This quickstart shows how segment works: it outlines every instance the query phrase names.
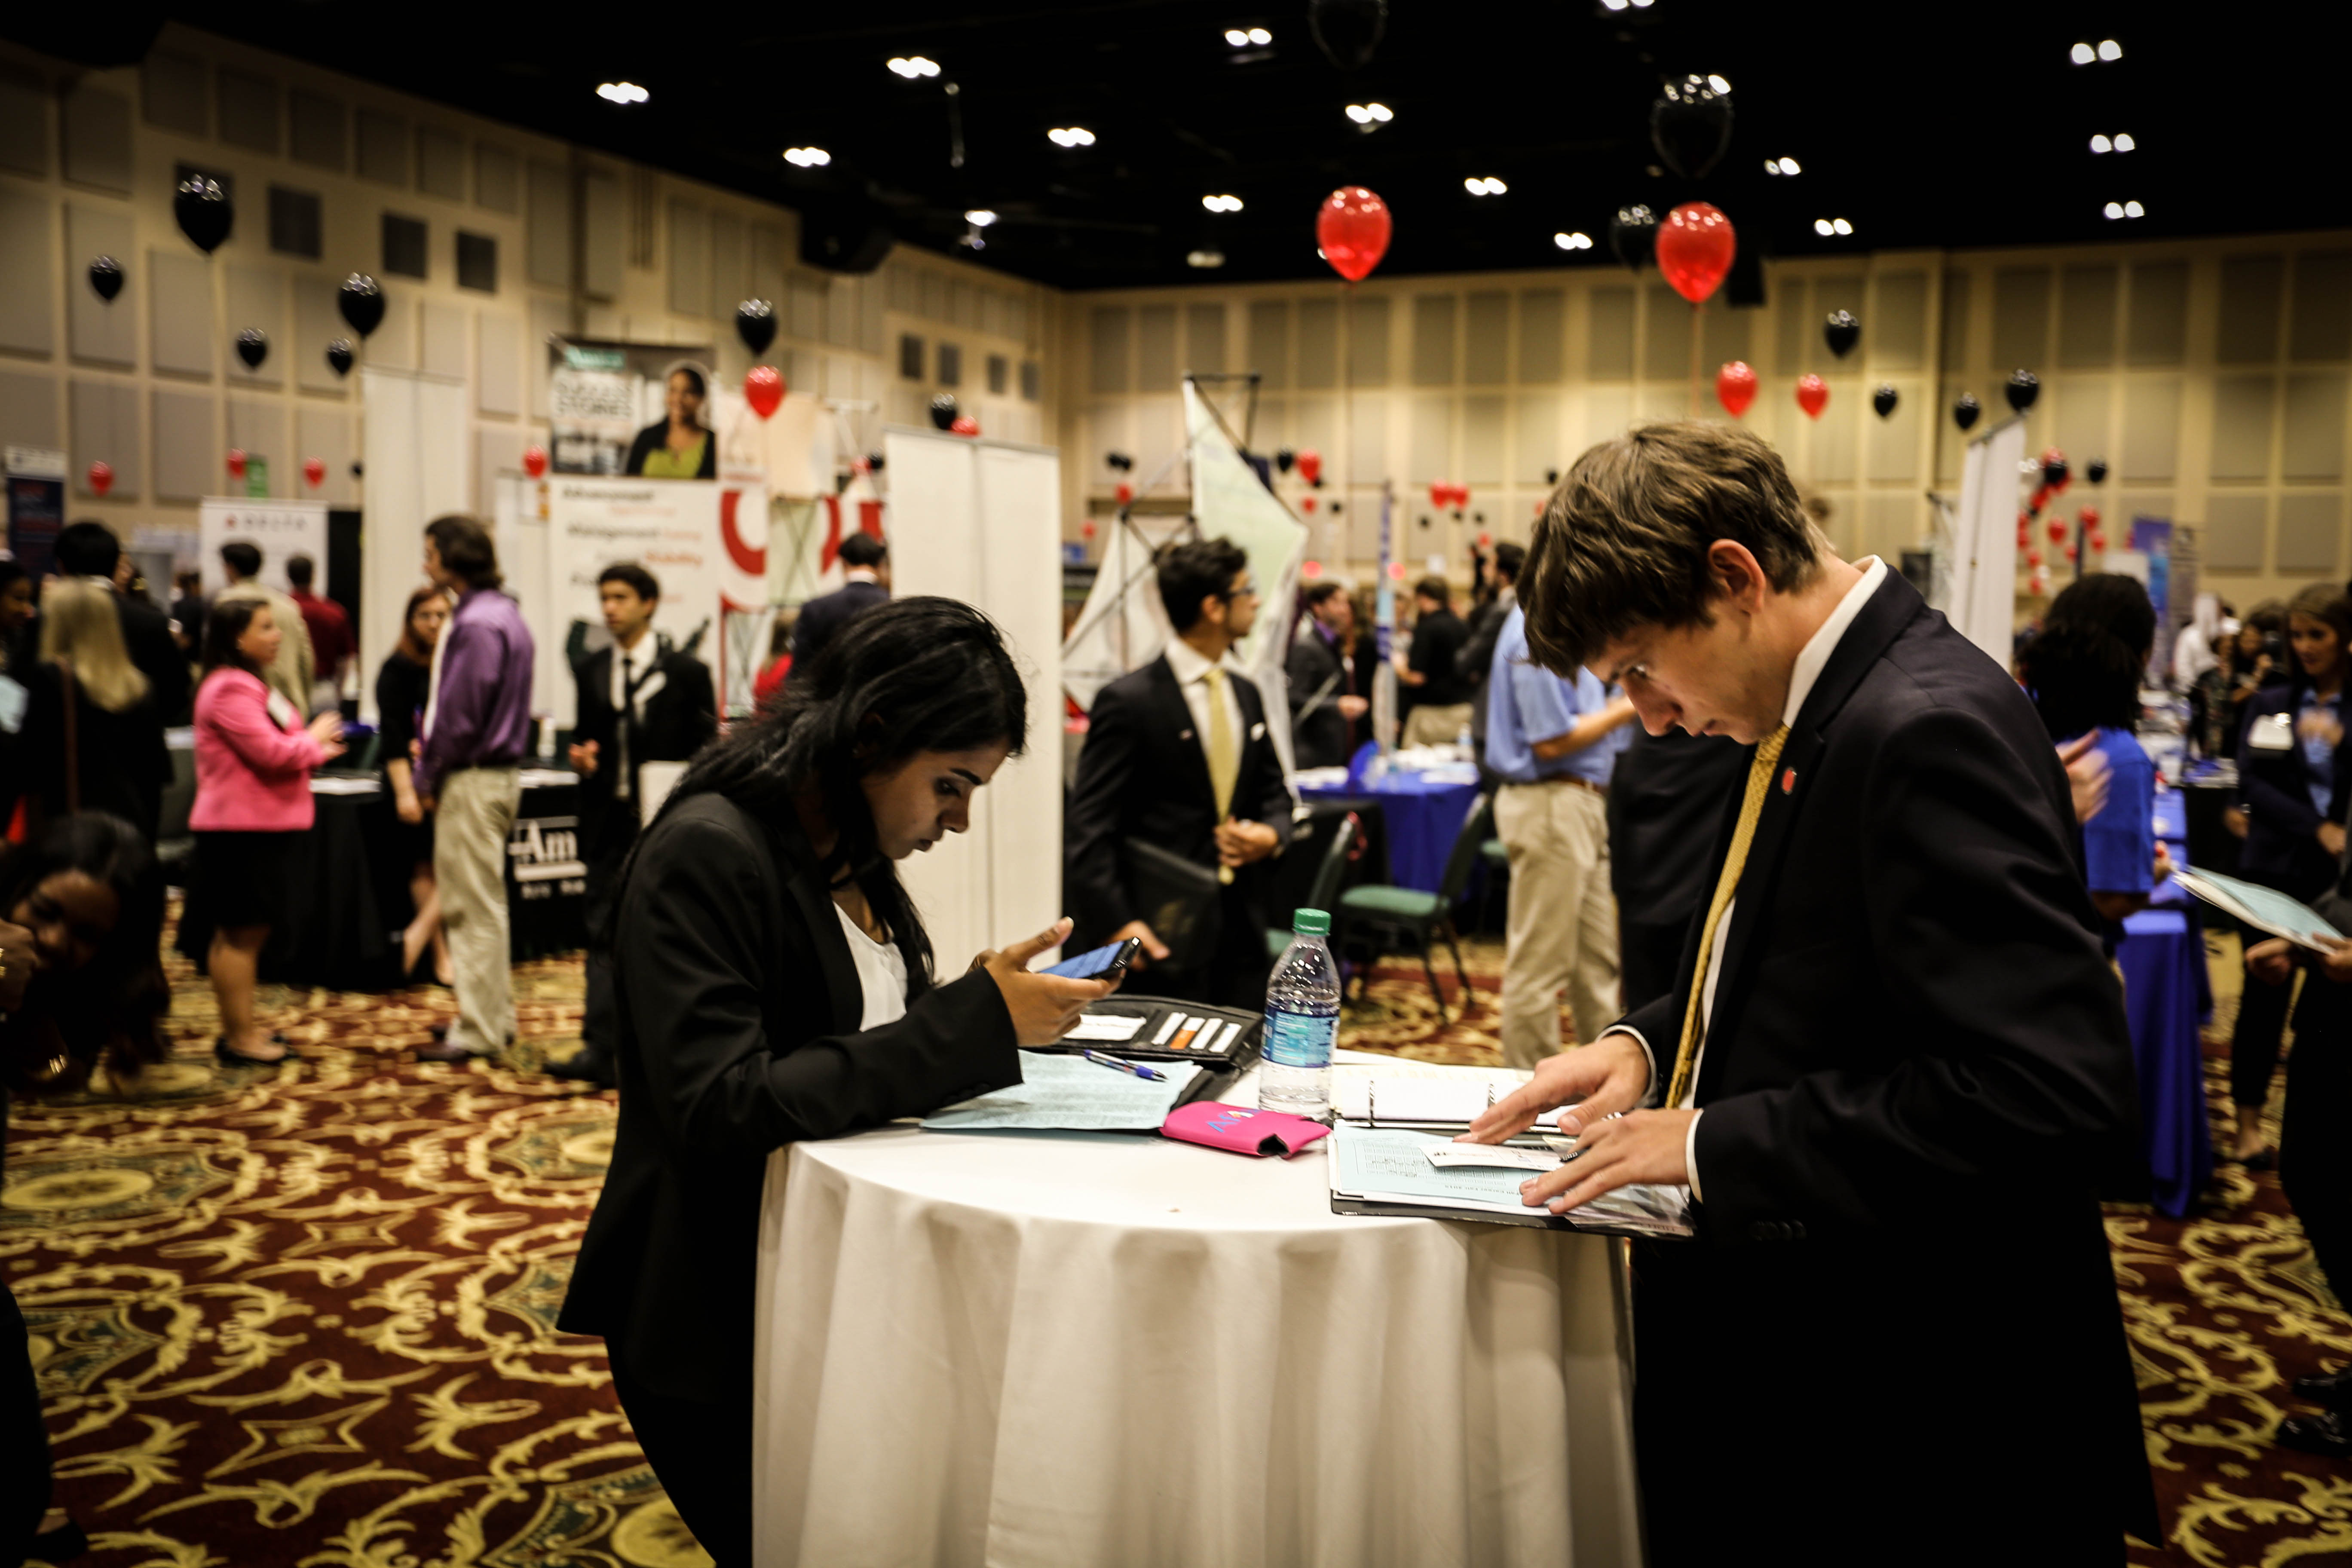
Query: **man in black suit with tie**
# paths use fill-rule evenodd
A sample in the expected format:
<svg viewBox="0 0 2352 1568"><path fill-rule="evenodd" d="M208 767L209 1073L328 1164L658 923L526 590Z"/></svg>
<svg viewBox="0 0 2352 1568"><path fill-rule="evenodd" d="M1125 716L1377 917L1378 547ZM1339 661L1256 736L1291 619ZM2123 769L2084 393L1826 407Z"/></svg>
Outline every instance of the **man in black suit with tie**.
<svg viewBox="0 0 2352 1568"><path fill-rule="evenodd" d="M1138 893L1130 842L1140 840L1216 871L1216 942L1185 969L1164 968L1141 984L1151 992L1246 1009L1262 1007L1268 962L1260 864L1288 843L1293 809L1257 689L1228 655L1253 626L1258 602L1245 553L1227 538L1190 542L1165 552L1157 567L1158 586L1177 637L1160 657L1105 687L1096 699L1066 816L1066 897L1076 922L1074 949L1139 937L1139 970L1171 959L1171 948L1150 926Z"/></svg>
<svg viewBox="0 0 2352 1568"><path fill-rule="evenodd" d="M889 565L886 543L877 537L861 531L853 533L839 545L838 555L845 572L843 587L810 600L802 608L793 627L793 653L794 668L805 668L837 631L857 616L889 600Z"/></svg>
<svg viewBox="0 0 2352 1568"><path fill-rule="evenodd" d="M641 767L648 763L688 761L717 734L714 687L708 668L690 655L663 647L651 627L661 597L658 583L641 564L621 562L605 567L598 579L601 609L614 642L575 667L579 693L570 760L580 775L581 848L587 866L585 911L590 938L582 1050L567 1061L548 1067L552 1075L612 1086L617 1023L611 960L600 948L620 871L643 824Z"/></svg>
<svg viewBox="0 0 2352 1568"><path fill-rule="evenodd" d="M2086 890L2065 773L2017 685L1882 563L1832 555L1769 445L1736 426L1648 426L1584 454L1537 526L1520 593L1535 658L1622 683L1649 730L1730 736L1749 761L1721 816L1706 905L1689 928L1674 990L1538 1071L1473 1128L1495 1141L1559 1105L1576 1153L1527 1185L1528 1201L1568 1208L1631 1182L1689 1185L1697 1237L1635 1244L1636 1439L1655 1568L1797 1553L1811 1563L2122 1563L2126 1530L2158 1542L2132 1375L2096 1194L2102 1180L2132 1163L2137 1097L2122 1000Z"/></svg>

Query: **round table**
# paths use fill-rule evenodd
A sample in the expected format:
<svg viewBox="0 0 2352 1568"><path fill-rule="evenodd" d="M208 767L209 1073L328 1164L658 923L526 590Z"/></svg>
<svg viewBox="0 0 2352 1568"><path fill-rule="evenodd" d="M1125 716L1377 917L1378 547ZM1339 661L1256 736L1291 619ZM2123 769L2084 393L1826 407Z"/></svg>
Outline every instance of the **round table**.
<svg viewBox="0 0 2352 1568"><path fill-rule="evenodd" d="M1279 1565L1599 1564L1639 1568L1625 1359L1611 1241L1513 1226L1332 1215L1321 1145L1291 1161L1255 1160L1150 1136L1091 1133L933 1133L900 1124L844 1140L799 1144L772 1157L762 1222L756 1403L756 1560L760 1564Z"/></svg>

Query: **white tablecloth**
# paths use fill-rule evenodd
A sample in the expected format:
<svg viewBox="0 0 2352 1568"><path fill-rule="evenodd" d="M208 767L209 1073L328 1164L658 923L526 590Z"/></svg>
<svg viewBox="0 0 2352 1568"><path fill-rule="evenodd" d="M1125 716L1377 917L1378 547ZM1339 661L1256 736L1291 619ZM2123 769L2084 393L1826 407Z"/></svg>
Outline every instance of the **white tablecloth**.
<svg viewBox="0 0 2352 1568"><path fill-rule="evenodd" d="M1292 1161L1255 1160L1145 1135L932 1132L900 1126L780 1152L771 1162L761 1245L755 1518L761 1568L991 1564L1000 1568L1258 1568L1533 1564L1639 1568L1638 1530L1611 1241L1521 1227L1331 1215L1321 1145Z"/></svg>

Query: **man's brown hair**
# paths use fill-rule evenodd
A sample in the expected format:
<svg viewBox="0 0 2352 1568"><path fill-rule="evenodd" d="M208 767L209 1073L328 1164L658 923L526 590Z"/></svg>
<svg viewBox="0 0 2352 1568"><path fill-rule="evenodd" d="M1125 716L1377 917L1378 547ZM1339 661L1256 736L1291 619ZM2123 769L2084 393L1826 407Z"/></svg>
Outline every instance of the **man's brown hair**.
<svg viewBox="0 0 2352 1568"><path fill-rule="evenodd" d="M1643 626L1672 628L1711 623L1709 602L1714 589L1707 551L1718 540L1735 541L1752 552L1776 591L1790 593L1811 580L1827 546L1771 446L1741 426L1692 422L1648 425L1586 450L1561 481L1536 525L1517 586L1531 656L1542 667L1568 675L1595 658L1606 645Z"/></svg>
<svg viewBox="0 0 2352 1568"><path fill-rule="evenodd" d="M451 513L434 520L425 528L425 533L435 544L444 569L466 584L468 590L499 587L503 582L499 571L495 547L489 531L479 521L467 514Z"/></svg>

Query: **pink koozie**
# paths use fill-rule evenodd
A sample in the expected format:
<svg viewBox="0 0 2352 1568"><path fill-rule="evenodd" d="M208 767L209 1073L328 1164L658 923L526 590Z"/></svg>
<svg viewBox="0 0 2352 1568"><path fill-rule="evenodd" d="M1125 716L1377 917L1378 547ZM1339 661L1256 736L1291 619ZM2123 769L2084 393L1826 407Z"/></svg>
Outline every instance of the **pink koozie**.
<svg viewBox="0 0 2352 1568"><path fill-rule="evenodd" d="M1328 1133L1329 1128L1318 1122L1291 1114L1252 1109L1202 1100L1181 1107L1171 1113L1160 1129L1166 1136L1232 1152L1253 1155L1294 1154Z"/></svg>

